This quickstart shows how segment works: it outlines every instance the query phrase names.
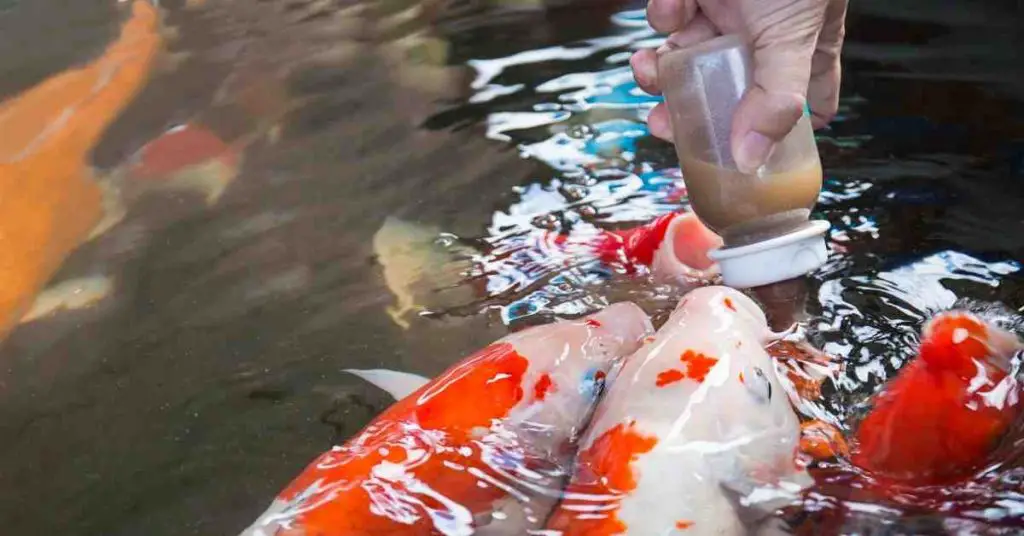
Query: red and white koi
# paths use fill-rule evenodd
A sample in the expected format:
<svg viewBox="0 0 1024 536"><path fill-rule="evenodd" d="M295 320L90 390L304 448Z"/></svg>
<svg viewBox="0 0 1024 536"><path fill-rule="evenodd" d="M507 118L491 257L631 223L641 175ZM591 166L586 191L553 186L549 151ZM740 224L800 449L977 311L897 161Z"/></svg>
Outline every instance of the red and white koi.
<svg viewBox="0 0 1024 536"><path fill-rule="evenodd" d="M562 535L743 534L782 501L789 501L811 481L794 459L800 438L800 423L776 376L774 365L763 346L773 337L764 314L750 297L732 289L710 285L688 292L662 328L637 353L629 357L596 410L593 421L581 441L574 476L546 528Z"/></svg>
<svg viewBox="0 0 1024 536"><path fill-rule="evenodd" d="M530 328L502 339L462 361L390 407L350 441L323 454L278 495L269 509L243 534L252 535L314 535L423 534L521 534L542 524L559 496L577 438L596 404L606 376L653 331L649 319L637 305L621 302L586 318ZM361 376L372 380L380 371L361 371ZM417 383L404 376L400 381L411 387Z"/></svg>
<svg viewBox="0 0 1024 536"><path fill-rule="evenodd" d="M708 252L722 245L722 240L701 222L693 212L673 212L661 216L645 224L623 230L612 231L604 230L581 241L563 234L549 233L545 235L545 248L595 256L606 265L620 266L628 273L634 273L642 266L648 268L656 281L681 283L687 286L713 280L718 274L717 266L708 256Z"/></svg>

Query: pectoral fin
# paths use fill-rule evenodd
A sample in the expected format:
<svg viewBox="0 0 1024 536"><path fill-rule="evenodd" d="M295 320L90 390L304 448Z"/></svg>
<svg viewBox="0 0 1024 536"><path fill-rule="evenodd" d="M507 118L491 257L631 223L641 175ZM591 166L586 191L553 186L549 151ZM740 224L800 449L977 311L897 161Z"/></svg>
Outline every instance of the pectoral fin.
<svg viewBox="0 0 1024 536"><path fill-rule="evenodd" d="M397 400L405 398L430 381L429 379L415 374L383 369L370 369L366 370L352 369L345 369L345 371L357 376L389 393Z"/></svg>

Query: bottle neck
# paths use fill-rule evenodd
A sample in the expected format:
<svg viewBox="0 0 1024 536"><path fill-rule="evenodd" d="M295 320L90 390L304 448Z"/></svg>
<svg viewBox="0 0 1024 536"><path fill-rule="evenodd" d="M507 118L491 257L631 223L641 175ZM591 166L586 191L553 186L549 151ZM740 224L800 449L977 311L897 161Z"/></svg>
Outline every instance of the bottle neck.
<svg viewBox="0 0 1024 536"><path fill-rule="evenodd" d="M783 331L790 328L797 323L803 322L808 317L806 307L809 283L806 275L795 278L767 285L750 288L751 292L764 308L770 326L773 331Z"/></svg>

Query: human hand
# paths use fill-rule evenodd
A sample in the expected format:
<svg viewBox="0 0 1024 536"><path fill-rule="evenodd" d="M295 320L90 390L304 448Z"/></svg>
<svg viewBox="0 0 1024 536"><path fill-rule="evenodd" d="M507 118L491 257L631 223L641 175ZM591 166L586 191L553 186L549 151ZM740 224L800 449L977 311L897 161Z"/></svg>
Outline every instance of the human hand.
<svg viewBox="0 0 1024 536"><path fill-rule="evenodd" d="M645 91L655 95L661 93L657 73L657 55L663 51L689 46L725 34L738 34L746 37L752 46L754 68L752 85L738 106L733 119L731 144L735 161L741 170L753 170L763 164L775 143L788 134L800 117L805 103L809 106L814 127L819 128L827 124L837 112L841 71L839 58L843 40L847 0L649 0L647 11L648 21L656 30L670 34L665 44L657 50L647 49L636 52L630 62L637 83ZM648 116L649 131L657 137L671 141L672 133L669 116L664 103L659 103Z"/></svg>

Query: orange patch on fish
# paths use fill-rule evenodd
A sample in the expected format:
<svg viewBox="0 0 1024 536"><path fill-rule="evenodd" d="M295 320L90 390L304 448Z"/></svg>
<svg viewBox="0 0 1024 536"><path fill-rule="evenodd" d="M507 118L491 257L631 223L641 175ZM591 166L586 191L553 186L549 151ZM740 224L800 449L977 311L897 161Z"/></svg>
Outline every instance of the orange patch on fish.
<svg viewBox="0 0 1024 536"><path fill-rule="evenodd" d="M324 454L308 466L279 496L279 500L292 501L307 493L306 504L317 506L297 515L296 524L307 534L346 536L369 534L433 534L434 528L426 508L443 508L436 496L442 496L472 511L483 511L506 493L495 486L480 487L476 473L490 471L481 457L475 430L486 428L505 417L524 394L520 384L529 362L508 343L497 343L465 359L382 413L351 441ZM431 493L421 494L398 482L428 482ZM403 499L402 504L391 508L380 500L397 492ZM396 481L372 475L386 467L402 476Z"/></svg>
<svg viewBox="0 0 1024 536"><path fill-rule="evenodd" d="M695 523L693 521L685 520L680 520L675 523L675 527L678 529L683 530L693 527Z"/></svg>
<svg viewBox="0 0 1024 536"><path fill-rule="evenodd" d="M809 455L813 458L819 460L834 458L849 458L849 448L843 435L834 425L818 420L801 423L800 451Z"/></svg>
<svg viewBox="0 0 1024 536"><path fill-rule="evenodd" d="M652 450L657 444L657 438L643 435L635 429L635 421L627 425L621 423L605 432L587 448L579 453L577 464L579 468L575 477L566 490L570 497L575 496L606 497L612 504L600 505L600 516L579 517L580 509L593 512L594 501L584 499L579 505L572 499L565 499L549 520L548 529L562 531L562 536L608 536L625 532L628 528L617 516L620 498L636 488L637 482L632 465L639 456Z"/></svg>
<svg viewBox="0 0 1024 536"><path fill-rule="evenodd" d="M534 400L539 401L545 400L547 394L556 390L556 386L553 382L549 374L544 373L534 385Z"/></svg>
<svg viewBox="0 0 1024 536"><path fill-rule="evenodd" d="M707 375L718 361L717 359L692 350L687 350L680 358L682 362L687 364L687 377L693 379L699 383L704 381Z"/></svg>
<svg viewBox="0 0 1024 536"><path fill-rule="evenodd" d="M88 237L103 215L101 190L93 180L88 158L105 131L145 84L162 44L157 11L150 1L138 0L132 4L132 16L124 25L119 36L100 57L86 65L58 73L19 95L0 103L0 248L4 253L0 261L0 337L4 334L32 303L33 297L58 268L69 253Z"/></svg>
<svg viewBox="0 0 1024 536"><path fill-rule="evenodd" d="M662 387L680 381L686 377L684 373L677 369L668 369L657 374L656 383L656 387Z"/></svg>
<svg viewBox="0 0 1024 536"><path fill-rule="evenodd" d="M724 301L725 306L729 309L735 312L737 310L734 304L730 298L725 298Z"/></svg>

